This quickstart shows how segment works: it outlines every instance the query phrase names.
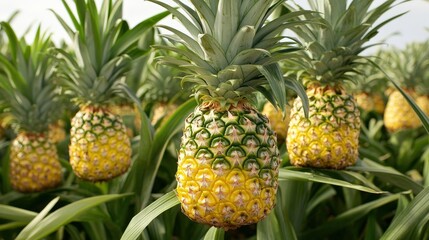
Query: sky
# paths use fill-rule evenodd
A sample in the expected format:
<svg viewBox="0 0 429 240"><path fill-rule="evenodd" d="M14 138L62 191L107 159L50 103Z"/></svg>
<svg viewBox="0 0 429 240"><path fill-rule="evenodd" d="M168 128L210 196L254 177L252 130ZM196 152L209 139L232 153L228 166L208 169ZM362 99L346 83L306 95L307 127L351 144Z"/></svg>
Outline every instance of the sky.
<svg viewBox="0 0 429 240"><path fill-rule="evenodd" d="M54 40L58 42L67 38L66 34L52 12L47 9L51 9L68 19L67 14L60 0L0 0L0 21L6 20L15 11L19 9L20 13L13 22L12 26L18 34L23 34L30 25L41 24L42 28L52 32ZM387 44L401 47L408 43L415 41L421 41L429 39L429 21L427 21L429 12L429 0L413 0L400 4L391 9L386 17L403 12L407 12L406 14L390 23L381 29L379 34L371 42L378 42L385 39ZM124 4L123 15L130 25L133 26L142 21L164 10L164 9L153 3L143 0L123 0ZM180 24L171 18L173 17L168 17L161 23L180 27ZM167 3L172 3L172 0L162 0ZM384 1L382 0L375 0L376 4ZM304 0L296 0L298 3Z"/></svg>

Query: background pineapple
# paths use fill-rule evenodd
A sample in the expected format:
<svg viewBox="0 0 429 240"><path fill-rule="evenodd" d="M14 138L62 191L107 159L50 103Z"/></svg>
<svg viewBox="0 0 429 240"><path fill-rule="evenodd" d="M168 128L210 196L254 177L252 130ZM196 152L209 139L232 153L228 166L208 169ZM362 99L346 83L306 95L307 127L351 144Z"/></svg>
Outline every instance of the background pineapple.
<svg viewBox="0 0 429 240"><path fill-rule="evenodd" d="M75 102L79 105L80 109L71 121L71 142L69 148L70 162L74 172L80 178L92 181L99 181L108 180L126 172L130 164L131 148L129 139L126 133L125 127L120 116L114 114L108 110L107 105L115 95L115 91L119 91L118 84L126 70L128 58L122 55L117 56L111 51L115 40L114 35L120 32L120 24L113 24L120 19L120 12L109 12L113 9L121 10L113 7L110 1L104 1L100 13L96 8L94 1L75 1L76 8L81 16L86 16L82 19L69 12L71 18L81 20L75 23L76 33L57 15L58 19L69 32L71 39L76 39L75 52L71 53L59 50L63 60L62 72L64 87L68 90L64 93L70 94ZM63 2L66 8L70 9L66 2ZM103 18L105 13L110 18Z"/></svg>
<svg viewBox="0 0 429 240"><path fill-rule="evenodd" d="M65 91L80 108L71 121L71 142L69 148L70 162L74 172L79 178L91 181L103 181L111 179L124 173L128 170L131 162L131 151L130 140L127 134L122 118L109 110L109 104L113 101L117 100L119 95L123 93L125 75L129 69L131 61L130 52L138 39L138 35L131 35L127 24L122 18L122 1L104 0L98 10L94 0L86 0L84 1L74 1L77 13L73 13L69 5L64 0L63 3L73 21L74 26L70 26L56 13L58 19L74 42L74 52L71 53L58 49L59 58L62 64L61 69L62 84Z"/></svg>
<svg viewBox="0 0 429 240"><path fill-rule="evenodd" d="M279 146L285 143L289 126L291 109L295 98L298 96L291 91L287 90L287 97L288 101L285 107L284 113L280 108L275 107L271 102L265 101L262 108L262 113L267 116L270 122L272 129L276 132L278 144Z"/></svg>
<svg viewBox="0 0 429 240"><path fill-rule="evenodd" d="M183 213L195 221L226 229L232 229L257 222L265 217L274 207L280 161L276 137L270 126L268 119L256 110L250 102L256 89L261 90L272 100L276 97L278 106L283 109L286 104L285 87L280 67L276 62L287 56L280 51L288 49L289 44L280 40L279 34L288 26L296 24L288 21L292 16L283 14L274 21L266 22L275 9L281 5L281 1L263 1L251 0L231 1L227 0L191 1L194 9L177 0L177 4L187 11L183 13L160 1L151 0L172 12L188 30L189 35L169 26L161 26L176 35L165 37L184 47L157 46L161 49L172 50L178 54L175 58L163 57L160 62L180 67L187 74L182 78L184 82L190 84L199 104L186 120L180 149L176 176L177 182L177 195L181 203ZM273 93L269 93L266 88L270 83Z"/></svg>
<svg viewBox="0 0 429 240"><path fill-rule="evenodd" d="M389 76L395 80L415 101L418 97L417 88L419 93L424 95L428 90L426 77L429 66L429 43L419 43L415 42L409 44L402 49L399 49L395 47L388 49L384 49L386 61L382 62L382 66ZM406 100L398 90L394 89L390 94L387 102L384 117L384 122L385 126L391 133L403 129L412 129L421 126L420 120ZM424 110L425 106L420 102L421 106Z"/></svg>
<svg viewBox="0 0 429 240"><path fill-rule="evenodd" d="M1 26L7 35L7 41L8 57L0 54L0 91L4 101L3 114L9 123L2 123L12 126L16 134L10 145L10 170L9 175L11 184L14 189L21 192L37 192L55 187L60 184L62 179L61 166L58 158L56 146L53 141L49 138L48 125L57 119L55 114L59 108L57 92L52 80L54 72L55 64L49 55L48 50L54 46L49 37L38 28L32 44L27 44L24 38L18 39L15 33L8 23L2 21Z"/></svg>
<svg viewBox="0 0 429 240"><path fill-rule="evenodd" d="M358 157L358 140L360 128L360 114L355 100L345 89L345 82L355 80L353 75L357 67L363 64L361 52L367 48L365 44L377 33L378 29L395 17L389 19L377 25L373 25L383 14L393 6L394 0L386 1L377 6L372 6L373 1L369 0L362 1L330 0L308 0L311 10L316 12L305 15L305 19L315 22L313 24L296 26L293 30L304 45L304 51L300 52L303 60L295 61L300 70L300 76L306 86L306 90L310 103L308 119L304 115L302 101L298 98L293 105L287 140L287 148L291 162L295 165L322 168L342 169L355 163Z"/></svg>
<svg viewBox="0 0 429 240"><path fill-rule="evenodd" d="M174 57L175 53L167 50L160 49L152 52L145 60L145 67L139 76L140 80L137 92L137 96L142 100L142 106L151 113L150 118L152 125L160 123L159 121L166 118L174 112L180 104L184 102L188 97L190 93L184 89L183 90L179 80L181 72L176 68L171 66L158 64L155 60L161 57ZM159 45L167 45L167 42L163 39L159 39L159 35L157 33L154 43ZM135 126L140 128L140 118L137 114Z"/></svg>
<svg viewBox="0 0 429 240"><path fill-rule="evenodd" d="M166 65L155 65L153 60L152 64L148 64L147 75L140 89L139 89L142 93L141 97L143 105L150 106L151 112L150 118L153 125L155 125L160 120L171 115L175 111L179 104L183 102L186 91L182 91L179 79L179 73L176 69Z"/></svg>
<svg viewBox="0 0 429 240"><path fill-rule="evenodd" d="M353 76L357 79L349 85L348 89L353 95L355 99L357 104L365 113L374 112L381 115L384 113L385 105L385 98L384 92L387 87L387 80L381 71L372 65L363 65L357 68L357 70L360 73ZM372 60L376 63L381 62L381 56L377 52Z"/></svg>
<svg viewBox="0 0 429 240"><path fill-rule="evenodd" d="M429 116L429 40L426 40L428 41L415 43L416 45L417 51L423 51L425 54L425 58L423 61L421 70L422 72L422 76L417 83L416 88L416 92L417 96L416 99L416 103L425 113L425 114Z"/></svg>
<svg viewBox="0 0 429 240"><path fill-rule="evenodd" d="M57 121L50 124L49 123L48 129L49 127L49 137L54 143L58 143L65 140L67 136L66 130L65 127L65 122L61 119Z"/></svg>

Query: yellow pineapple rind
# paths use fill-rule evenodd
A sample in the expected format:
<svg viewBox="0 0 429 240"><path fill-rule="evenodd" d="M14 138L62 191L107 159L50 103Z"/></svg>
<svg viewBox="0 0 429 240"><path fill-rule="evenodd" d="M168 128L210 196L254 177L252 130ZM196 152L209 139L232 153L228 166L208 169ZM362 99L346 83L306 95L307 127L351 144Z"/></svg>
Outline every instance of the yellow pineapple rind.
<svg viewBox="0 0 429 240"><path fill-rule="evenodd" d="M55 142L53 143L58 143L66 139L67 133L66 135L65 125L64 121L60 120L58 120L58 121L49 125L48 129L48 135L51 141Z"/></svg>
<svg viewBox="0 0 429 240"><path fill-rule="evenodd" d="M427 95L421 95L416 98L416 103L422 110L425 114L429 116L429 96Z"/></svg>
<svg viewBox="0 0 429 240"><path fill-rule="evenodd" d="M386 107L383 118L386 129L390 132L394 132L405 129L413 129L421 126L421 122L416 114L412 108L406 100L398 90L394 90L389 96L388 103L387 101ZM411 97L415 99L416 95L414 91L407 90L407 92Z"/></svg>
<svg viewBox="0 0 429 240"><path fill-rule="evenodd" d="M341 90L339 91L329 87L308 88L307 93L309 100L309 118L305 118L301 99L297 98L291 111L291 119L287 139L287 147L291 164L298 166L305 166L319 168L343 169L356 163L358 156L358 142L360 127L360 115L359 110L352 96Z"/></svg>
<svg viewBox="0 0 429 240"><path fill-rule="evenodd" d="M12 141L10 151L10 171L9 175L12 188L17 191L26 193L35 192L39 192L56 187L62 182L62 170L59 161L55 144L51 141L49 139L46 134L39 134L24 132L20 132L14 140Z"/></svg>
<svg viewBox="0 0 429 240"><path fill-rule="evenodd" d="M383 98L380 94L374 94L363 92L359 92L361 93L354 94L355 102L356 100L357 105L367 112L375 111L377 113L382 114L384 113L385 105Z"/></svg>
<svg viewBox="0 0 429 240"><path fill-rule="evenodd" d="M287 132L289 127L290 117L291 106L286 104L285 109L284 117L283 114L280 110L275 108L270 102L266 102L268 103L265 103L263 108L262 113L266 115L270 121L272 128L276 133L277 135L277 139L279 144L283 144L284 143L287 136Z"/></svg>
<svg viewBox="0 0 429 240"><path fill-rule="evenodd" d="M77 112L71 122L71 141L69 149L70 158L70 162L74 172L79 178L94 182L101 181L106 181L123 174L128 170L131 162L131 144L124 124L120 116L114 114L102 108L96 108L86 107Z"/></svg>
<svg viewBox="0 0 429 240"><path fill-rule="evenodd" d="M227 110L219 110L210 103L199 105L186 121L179 156L176 177L178 183L177 194L181 204L183 213L193 220L202 223L223 228L227 230L258 222L266 216L275 205L275 196L278 185L278 174L280 163L279 153L275 134L271 129L267 118L248 105L239 104Z"/></svg>

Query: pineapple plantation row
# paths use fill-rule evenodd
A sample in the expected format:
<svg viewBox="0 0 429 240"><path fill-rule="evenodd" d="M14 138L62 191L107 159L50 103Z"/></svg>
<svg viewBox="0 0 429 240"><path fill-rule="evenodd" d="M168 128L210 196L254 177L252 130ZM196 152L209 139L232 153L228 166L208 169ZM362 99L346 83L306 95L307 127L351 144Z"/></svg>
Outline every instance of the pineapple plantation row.
<svg viewBox="0 0 429 240"><path fill-rule="evenodd" d="M14 15L0 23L0 239L92 239L264 239L429 239L429 41L415 42L399 48L373 42L373 37L386 25L400 21L403 13L387 17L399 2L392 0L378 2L370 0L310 0L302 6L281 0L191 0L186 3L174 0L176 7L157 0L149 2L164 7L166 11L149 18L131 28L122 17L122 1L104 0L97 5L95 0L62 1L68 17L52 11L70 38L59 45L39 25L34 35L17 36L13 26ZM184 31L159 22L172 15L183 25Z"/></svg>

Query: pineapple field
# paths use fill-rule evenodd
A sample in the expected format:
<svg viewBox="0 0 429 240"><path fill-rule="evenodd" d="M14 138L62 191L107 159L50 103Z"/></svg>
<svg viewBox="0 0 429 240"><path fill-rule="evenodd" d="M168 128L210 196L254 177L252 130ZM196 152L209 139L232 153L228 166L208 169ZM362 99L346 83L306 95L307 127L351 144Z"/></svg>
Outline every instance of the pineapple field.
<svg viewBox="0 0 429 240"><path fill-rule="evenodd" d="M14 25L16 20L25 17L16 12L9 16L0 16L0 240L117 240L200 240L309 240L314 239L381 240L429 240L429 38L395 47L376 37L382 29L400 22L407 13L395 9L409 1L330 0L285 1L281 0L172 0L174 6L162 0L147 0L151 4L164 10L132 26L123 15L123 0L60 0L65 14L55 9L49 11L67 35L61 42L41 24L28 23L30 28L22 35ZM180 27L166 23L169 18L177 21Z"/></svg>

